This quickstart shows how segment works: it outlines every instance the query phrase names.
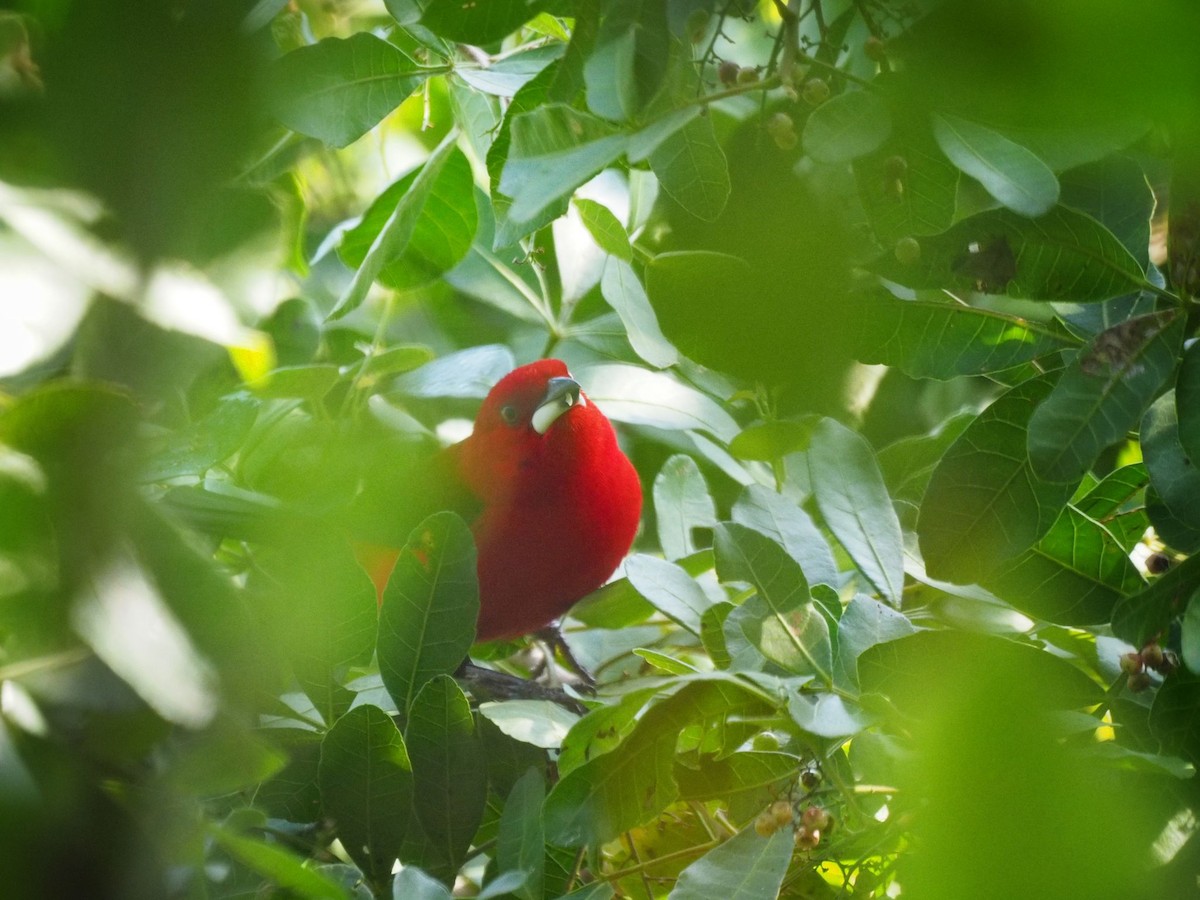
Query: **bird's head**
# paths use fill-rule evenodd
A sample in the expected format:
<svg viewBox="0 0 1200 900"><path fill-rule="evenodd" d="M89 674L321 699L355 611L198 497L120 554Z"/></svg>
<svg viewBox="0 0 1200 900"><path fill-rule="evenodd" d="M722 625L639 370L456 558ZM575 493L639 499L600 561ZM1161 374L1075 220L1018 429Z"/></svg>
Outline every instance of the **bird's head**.
<svg viewBox="0 0 1200 900"><path fill-rule="evenodd" d="M514 481L528 467L565 464L575 455L576 443L585 439L596 418L608 428L607 420L593 407L562 361L548 358L519 367L500 380L489 392L477 415L472 435L463 445L461 458L465 477L477 492Z"/></svg>

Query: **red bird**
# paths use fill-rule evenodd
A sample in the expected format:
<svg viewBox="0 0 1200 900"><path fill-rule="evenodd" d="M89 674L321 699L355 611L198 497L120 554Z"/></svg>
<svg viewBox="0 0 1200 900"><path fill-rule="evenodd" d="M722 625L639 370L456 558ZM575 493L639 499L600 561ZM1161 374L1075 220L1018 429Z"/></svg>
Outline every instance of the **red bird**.
<svg viewBox="0 0 1200 900"><path fill-rule="evenodd" d="M642 498L637 471L618 445L612 424L588 398L560 360L549 359L522 366L501 379L483 400L471 436L443 451L442 462L450 480L474 497L481 510L471 523L478 553L477 568L481 603L476 640L510 638L534 632L563 615L576 601L602 585L618 566L632 544L640 517ZM381 598L395 559L395 553L367 564Z"/></svg>

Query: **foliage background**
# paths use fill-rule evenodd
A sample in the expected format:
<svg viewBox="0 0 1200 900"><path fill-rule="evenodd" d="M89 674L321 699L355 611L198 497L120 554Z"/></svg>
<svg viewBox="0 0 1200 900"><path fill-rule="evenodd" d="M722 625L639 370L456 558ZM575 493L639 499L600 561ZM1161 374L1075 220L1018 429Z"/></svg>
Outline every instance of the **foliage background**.
<svg viewBox="0 0 1200 900"><path fill-rule="evenodd" d="M383 0L216 2L26 0L0 9L0 867L7 897L575 897L1188 896L1197 892L1200 620L1194 552L1200 545L1200 353L1193 344L1199 244L1197 11L1191 3L1025 2L658 0ZM600 682L583 716L543 699L488 701L449 678L471 642L476 599L470 530L444 512L412 531L445 575L433 583L399 569L379 611L351 542L404 543L430 448L462 436L485 390L516 363L559 355L616 424L646 490L644 526L620 576L574 609L566 640ZM545 647L527 641L474 647L474 659L526 677L546 665ZM424 639L414 622L439 611Z"/></svg>

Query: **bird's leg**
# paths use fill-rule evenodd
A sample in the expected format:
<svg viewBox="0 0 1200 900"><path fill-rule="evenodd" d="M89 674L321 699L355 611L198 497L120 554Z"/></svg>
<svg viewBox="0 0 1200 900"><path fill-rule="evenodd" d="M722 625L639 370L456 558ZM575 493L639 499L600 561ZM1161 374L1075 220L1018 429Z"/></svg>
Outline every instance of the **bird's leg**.
<svg viewBox="0 0 1200 900"><path fill-rule="evenodd" d="M534 636L548 645L549 649L549 657L548 661L552 664L556 656L556 651L561 654L565 667L579 678L583 686L589 691L594 692L597 684L590 672L576 659L562 633L560 625L556 622L535 632Z"/></svg>
<svg viewBox="0 0 1200 900"><path fill-rule="evenodd" d="M580 715L586 714L587 709L577 700L558 688L552 688L506 673L484 668L473 664L467 657L454 672L454 679L470 690L477 698L498 700L519 699L548 700Z"/></svg>

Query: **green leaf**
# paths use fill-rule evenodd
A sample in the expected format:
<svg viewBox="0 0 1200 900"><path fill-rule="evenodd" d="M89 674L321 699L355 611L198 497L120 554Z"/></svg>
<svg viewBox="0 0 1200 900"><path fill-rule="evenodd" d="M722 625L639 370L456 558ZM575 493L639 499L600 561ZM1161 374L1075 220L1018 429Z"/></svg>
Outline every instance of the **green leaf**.
<svg viewBox="0 0 1200 900"><path fill-rule="evenodd" d="M1180 671L1165 680L1155 695L1149 718L1151 731L1167 750L1195 763L1200 759L1200 675L1189 672Z"/></svg>
<svg viewBox="0 0 1200 900"><path fill-rule="evenodd" d="M898 518L892 505L870 445L859 435L831 419L824 419L816 428L808 458L810 477L818 507L827 525L864 575L887 600L898 606L903 586L903 550Z"/></svg>
<svg viewBox="0 0 1200 900"><path fill-rule="evenodd" d="M1200 555L1192 556L1173 566L1138 593L1121 601L1113 611L1112 630L1116 636L1138 648L1158 638L1182 612L1200 580Z"/></svg>
<svg viewBox="0 0 1200 900"><path fill-rule="evenodd" d="M1119 599L1140 590L1145 584L1124 548L1099 524L1069 505L1049 531L1032 549L1001 565L999 569L981 582L983 586L1030 616L1063 625L1094 625L1108 622Z"/></svg>
<svg viewBox="0 0 1200 900"><path fill-rule="evenodd" d="M662 334L656 316L639 279L629 263L619 258L611 257L606 261L601 282L601 293L605 300L619 315L630 343L637 354L649 364L663 369L678 362L678 354L674 347Z"/></svg>
<svg viewBox="0 0 1200 900"><path fill-rule="evenodd" d="M711 529L716 523L716 509L703 475L694 459L684 454L675 454L667 459L655 478L653 486L653 501L658 541L666 558L674 561L698 551L694 531L699 528Z"/></svg>
<svg viewBox="0 0 1200 900"><path fill-rule="evenodd" d="M464 257L471 245L478 224L473 179L469 162L460 149L453 147L437 175L430 184L428 194L416 217L409 239L403 247L387 245L379 251L397 251L395 258L384 258L377 277L381 284L399 290L420 286L433 281L452 268ZM383 191L372 203L358 224L344 233L339 249L340 258L351 268L359 267L400 204L409 194L423 169L418 167Z"/></svg>
<svg viewBox="0 0 1200 900"><path fill-rule="evenodd" d="M213 411L190 427L171 433L166 442L148 461L140 477L147 482L156 482L184 475L199 475L233 455L239 448L257 419L260 403L241 392L221 398Z"/></svg>
<svg viewBox="0 0 1200 900"><path fill-rule="evenodd" d="M854 160L854 170L859 198L871 224L884 247L903 237L940 234L950 226L954 218L959 171L945 159L927 130L913 128L911 116L908 123L897 122L894 134L876 152Z"/></svg>
<svg viewBox="0 0 1200 900"><path fill-rule="evenodd" d="M913 288L973 290L1034 300L1094 303L1130 292L1145 283L1140 265L1113 234L1089 216L1060 205L1037 219L1027 219L1006 209L988 210L958 222L942 234L921 238L921 257L915 264L902 265L890 253L875 264L877 270L887 278Z"/></svg>
<svg viewBox="0 0 1200 900"><path fill-rule="evenodd" d="M1179 439L1184 452L1191 461L1200 460L1200 342L1194 342L1184 351L1175 389Z"/></svg>
<svg viewBox="0 0 1200 900"><path fill-rule="evenodd" d="M1182 620L1181 633L1181 657L1186 667L1193 673L1200 673L1200 590L1193 593L1189 601Z"/></svg>
<svg viewBox="0 0 1200 900"><path fill-rule="evenodd" d="M253 382L249 385L257 396L264 399L296 398L319 401L331 390L340 378L340 371L336 365L317 364L283 367L271 370L260 380Z"/></svg>
<svg viewBox="0 0 1200 900"><path fill-rule="evenodd" d="M379 379L411 371L433 360L433 352L425 345L398 345L368 356L362 376Z"/></svg>
<svg viewBox="0 0 1200 900"><path fill-rule="evenodd" d="M668 896L669 900L712 900L715 896L727 900L757 900L778 895L794 850L792 829L784 827L765 839L752 828L747 828L734 837L710 851L681 872L675 886Z"/></svg>
<svg viewBox="0 0 1200 900"><path fill-rule="evenodd" d="M337 721L322 742L319 775L322 803L325 814L333 820L343 847L374 884L386 884L402 845L412 811L413 772L404 741L390 716L376 706L364 705L350 710Z"/></svg>
<svg viewBox="0 0 1200 900"><path fill-rule="evenodd" d="M781 420L765 422L750 426L741 431L730 444L730 453L737 459L769 462L781 459L791 453L808 449L816 417L803 421Z"/></svg>
<svg viewBox="0 0 1200 900"><path fill-rule="evenodd" d="M808 515L798 504L763 485L751 485L744 489L732 509L733 522L764 534L783 547L800 566L808 583L812 585L823 584L836 588L839 584L838 569L827 541Z"/></svg>
<svg viewBox="0 0 1200 900"><path fill-rule="evenodd" d="M609 5L597 35L595 45L583 68L589 110L612 121L631 121L659 89L667 72L670 53L670 37L665 0L617 0Z"/></svg>
<svg viewBox="0 0 1200 900"><path fill-rule="evenodd" d="M301 47L286 54L273 63L270 73L272 110L285 126L336 147L345 147L367 132L403 102L428 77L438 71L420 68L397 47L367 32L358 32L347 38L326 38L313 45Z"/></svg>
<svg viewBox="0 0 1200 900"><path fill-rule="evenodd" d="M680 733L690 725L705 725L723 722L731 716L764 711L764 702L740 682L713 674L691 677L676 694L657 703L644 713L630 734L615 749L582 763L564 775L547 797L544 812L546 835L550 843L570 847L606 842L657 815L679 795L674 776L674 751Z"/></svg>
<svg viewBox="0 0 1200 900"><path fill-rule="evenodd" d="M995 199L1018 214L1032 218L1043 215L1051 210L1059 200L1059 184L1052 171L1036 156L1024 147L983 126L950 115L935 115L933 119L933 133L943 152L959 169L978 180Z"/></svg>
<svg viewBox="0 0 1200 900"><path fill-rule="evenodd" d="M450 890L442 883L415 866L405 865L393 880L392 893L392 900L453 900Z"/></svg>
<svg viewBox="0 0 1200 900"><path fill-rule="evenodd" d="M460 866L482 819L487 795L487 769L482 747L467 699L454 680L446 675L438 675L426 683L413 701L405 734L417 787L414 797L415 812L425 836L454 870Z"/></svg>
<svg viewBox="0 0 1200 900"><path fill-rule="evenodd" d="M545 749L558 749L574 724L579 720L579 716L548 700L511 700L500 702L488 702L480 704L479 712L502 732L515 740Z"/></svg>
<svg viewBox="0 0 1200 900"><path fill-rule="evenodd" d="M350 283L345 289L327 319L334 320L342 317L353 311L365 300L368 290L388 264L402 257L407 249L421 219L425 207L444 168L456 149L453 130L432 153L374 237Z"/></svg>
<svg viewBox="0 0 1200 900"><path fill-rule="evenodd" d="M625 229L615 215L605 206L595 201L583 198L574 198L573 202L585 227L601 250L628 263L633 260L633 250Z"/></svg>
<svg viewBox="0 0 1200 900"><path fill-rule="evenodd" d="M279 887L302 897L312 900L344 900L345 894L340 886L314 870L305 866L301 859L277 846L239 835L228 829L210 825L209 832L219 845L232 856Z"/></svg>
<svg viewBox="0 0 1200 900"><path fill-rule="evenodd" d="M886 103L879 94L871 90L847 90L817 107L808 117L803 130L803 148L810 157L822 163L843 163L871 153L879 148L888 138L892 130L892 118Z"/></svg>
<svg viewBox="0 0 1200 900"><path fill-rule="evenodd" d="M562 104L548 104L515 117L511 124L511 142L498 186L500 192L512 199L511 218L523 221L532 219L553 203L562 199L618 158L624 152L628 139L601 120Z"/></svg>
<svg viewBox="0 0 1200 900"><path fill-rule="evenodd" d="M1087 214L1110 230L1144 269L1149 262L1150 218L1154 210L1155 198L1142 167L1134 160L1126 156L1112 155L1100 160L1073 168L1060 176L1062 204Z"/></svg>
<svg viewBox="0 0 1200 900"><path fill-rule="evenodd" d="M714 531L717 573L722 582L740 581L752 584L758 593L729 614L724 623L725 641L736 668L758 668L746 651L754 651L792 673L816 675L828 684L832 677L832 647L828 624L812 603L806 579L799 565L779 544L757 531L735 523L720 523Z"/></svg>
<svg viewBox="0 0 1200 900"><path fill-rule="evenodd" d="M520 872L527 876L521 887L513 891L514 895L522 900L541 900L543 893L542 886L544 877L545 839L542 821L542 808L545 796L545 784L542 774L531 768L513 787L505 803L497 838L496 859L500 873Z"/></svg>
<svg viewBox="0 0 1200 900"><path fill-rule="evenodd" d="M423 11L419 23L436 34L453 42L477 45L486 45L500 40L519 28L545 8L547 0L488 0L484 3L465 3L460 0L421 0Z"/></svg>
<svg viewBox="0 0 1200 900"><path fill-rule="evenodd" d="M1034 406L1050 393L1054 379L1044 378L1025 382L1001 396L978 416L944 454L930 480L918 518L919 546L930 577L961 584L972 583L992 572L1000 563L1028 549L1049 530L1075 488L1069 483L1049 483L1039 478L1029 462L1026 449L1027 423Z"/></svg>
<svg viewBox="0 0 1200 900"><path fill-rule="evenodd" d="M699 635L701 628L701 619L704 613L712 604L696 581L681 568L671 562L642 554L637 554L626 559L625 569L630 584L658 610L694 634Z"/></svg>
<svg viewBox="0 0 1200 900"><path fill-rule="evenodd" d="M915 628L907 617L883 603L862 594L856 594L847 605L839 621L838 636L837 670L840 678L856 688L858 684L858 658L867 650L877 644L904 637L915 632Z"/></svg>
<svg viewBox="0 0 1200 900"><path fill-rule="evenodd" d="M650 426L667 430L702 430L723 441L731 440L738 430L738 425L724 408L706 395L664 372L656 372L632 365L615 363L589 366L576 372L589 397L609 418L629 424Z"/></svg>
<svg viewBox="0 0 1200 900"><path fill-rule="evenodd" d="M617 748L632 730L644 705L659 692L656 686L631 691L623 695L613 704L596 708L576 722L563 742L558 759L558 770L561 778L583 764Z"/></svg>
<svg viewBox="0 0 1200 900"><path fill-rule="evenodd" d="M1200 472L1184 450L1178 425L1176 391L1172 389L1159 397L1146 411L1141 424L1141 439L1143 458L1154 490L1170 512L1179 522L1192 528L1200 527Z"/></svg>
<svg viewBox="0 0 1200 900"><path fill-rule="evenodd" d="M649 155L650 165L661 186L681 207L694 216L708 222L715 221L724 210L732 189L727 160L716 137L711 116L691 118L683 126L666 137Z"/></svg>
<svg viewBox="0 0 1200 900"><path fill-rule="evenodd" d="M454 73L465 82L479 91L501 97L512 97L525 85L534 79L552 63L563 56L565 45L561 43L553 43L509 53L480 69L458 64Z"/></svg>
<svg viewBox="0 0 1200 900"><path fill-rule="evenodd" d="M1143 464L1137 463L1122 467L1111 472L1084 496L1072 503L1079 512L1101 524L1118 542L1127 553L1139 542L1147 526L1145 510L1145 492L1148 482L1148 475Z"/></svg>
<svg viewBox="0 0 1200 900"><path fill-rule="evenodd" d="M436 676L452 673L465 658L474 638L479 602L474 543L469 529L456 514L441 511L426 519L412 531L388 583L382 602L377 653L384 683L402 715L409 710L422 686Z"/></svg>
<svg viewBox="0 0 1200 900"><path fill-rule="evenodd" d="M791 696L788 706L793 721L805 732L822 738L843 739L859 733L871 724L872 720L858 704L833 693L805 694L796 693Z"/></svg>
<svg viewBox="0 0 1200 900"><path fill-rule="evenodd" d="M1041 479L1077 483L1108 446L1124 438L1173 371L1182 339L1182 321L1172 312L1131 319L1098 335L1066 370L1047 398L1041 402L1030 420L1027 442L1031 464Z"/></svg>
<svg viewBox="0 0 1200 900"><path fill-rule="evenodd" d="M853 294L846 318L854 330L853 346L856 358L865 363L890 365L915 378L951 379L960 376L998 372L1045 357L1077 344L1070 336L1048 326L1005 314L939 299L901 300L885 292Z"/></svg>
<svg viewBox="0 0 1200 900"><path fill-rule="evenodd" d="M795 778L801 762L796 757L786 753L763 751L739 751L720 758L703 757L695 769L676 763L675 770L681 800L704 800L720 798L777 784Z"/></svg>

